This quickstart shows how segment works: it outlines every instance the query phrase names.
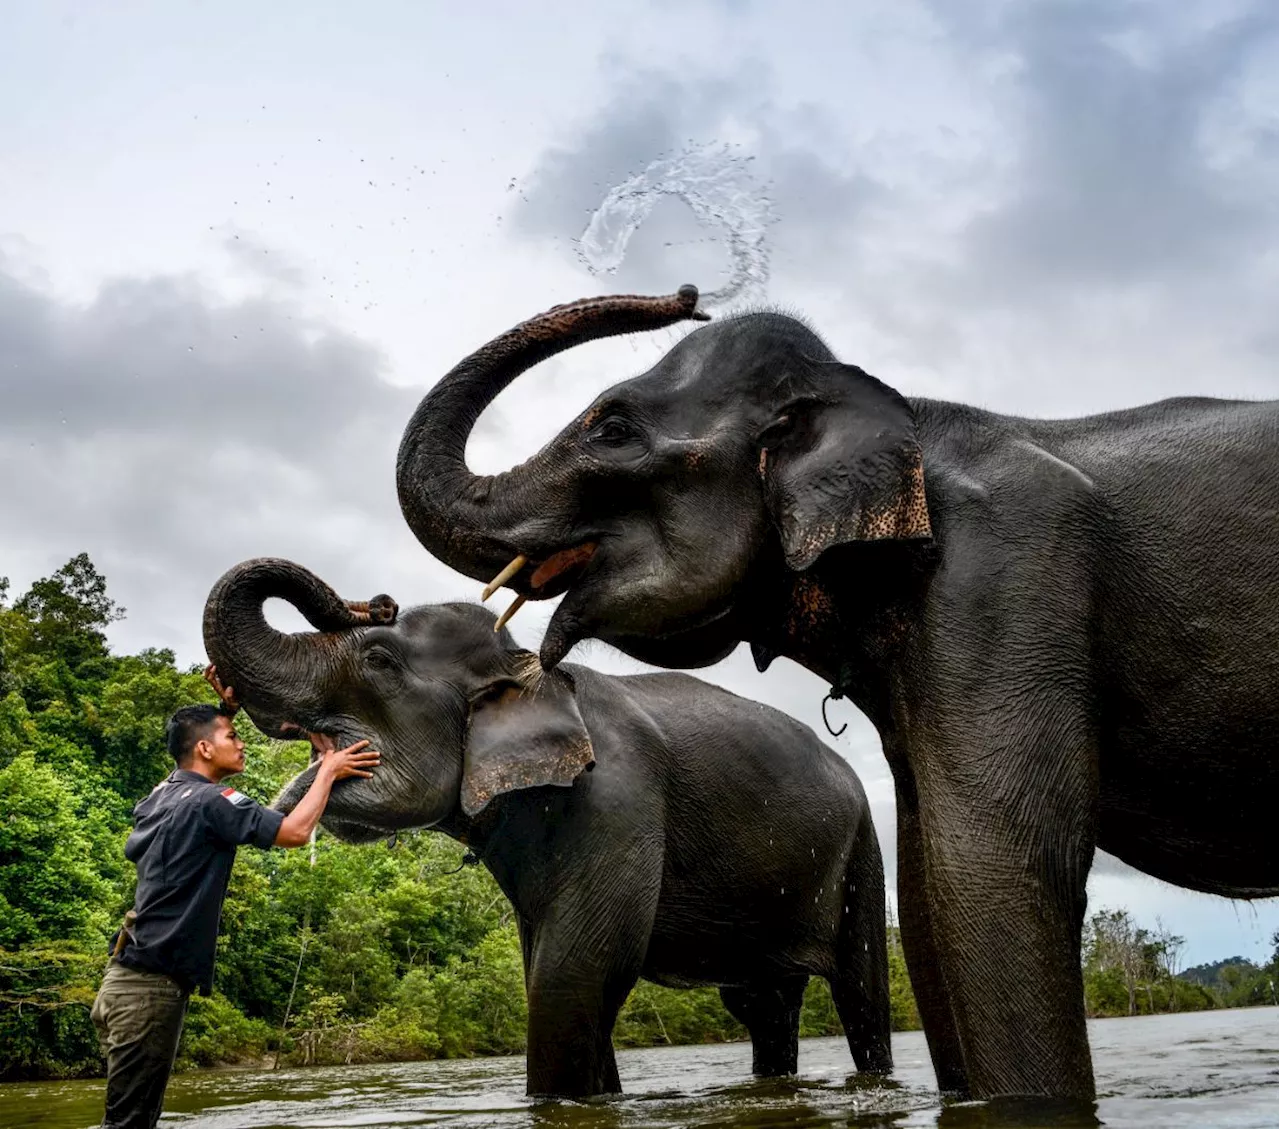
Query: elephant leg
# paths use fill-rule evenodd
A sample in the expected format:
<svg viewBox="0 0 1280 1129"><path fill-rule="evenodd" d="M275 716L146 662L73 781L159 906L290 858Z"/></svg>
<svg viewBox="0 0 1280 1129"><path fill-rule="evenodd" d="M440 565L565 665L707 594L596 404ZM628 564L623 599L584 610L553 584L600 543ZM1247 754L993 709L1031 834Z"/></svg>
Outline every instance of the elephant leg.
<svg viewBox="0 0 1280 1129"><path fill-rule="evenodd" d="M654 921L661 879L661 858L655 854L630 865L613 857L611 872L602 861L582 866L571 882L566 882L531 929L526 979L528 999L527 1091L531 1096L577 1098L622 1092L611 1038L617 1015L640 975Z"/></svg>
<svg viewBox="0 0 1280 1129"><path fill-rule="evenodd" d="M916 1005L921 1020L940 1092L968 1094L969 1086L961 1044L944 981L941 961L926 889L923 843L915 797L899 790L897 798L898 900L900 938Z"/></svg>
<svg viewBox="0 0 1280 1129"><path fill-rule="evenodd" d="M890 1074L893 1064L890 1036L890 1018L883 869L876 833L868 817L860 831L847 874L842 918L836 942L836 972L830 979L832 995L857 1069L861 1072Z"/></svg>
<svg viewBox="0 0 1280 1129"><path fill-rule="evenodd" d="M752 1040L753 1058L753 1074L760 1076L782 1076L796 1073L798 1058L798 1033L801 1008L808 976L786 978L767 985L722 987L719 994L727 1010L748 1029Z"/></svg>
<svg viewBox="0 0 1280 1129"><path fill-rule="evenodd" d="M1092 861L1097 809L1096 784L1087 735L1060 711L1043 714L1054 725L1035 748L1007 741L996 755L960 740L945 751L942 772L917 771L929 914L972 1096L981 1100L1008 1095L1092 1101L1095 1091L1086 1027L1080 954L1088 872ZM973 764L998 764L999 772L974 780ZM1012 718L1007 733L1019 733Z"/></svg>
<svg viewBox="0 0 1280 1129"><path fill-rule="evenodd" d="M533 956L533 941L534 933L532 924L517 912L515 917L521 950L526 995L529 990L529 979L531 963Z"/></svg>
<svg viewBox="0 0 1280 1129"><path fill-rule="evenodd" d="M638 977L638 968L628 975L619 970L605 978L590 970L569 968L554 974L541 973L535 968L529 989L528 1064L527 1092L531 1096L550 1098L581 1098L622 1092L611 1035L618 1012Z"/></svg>

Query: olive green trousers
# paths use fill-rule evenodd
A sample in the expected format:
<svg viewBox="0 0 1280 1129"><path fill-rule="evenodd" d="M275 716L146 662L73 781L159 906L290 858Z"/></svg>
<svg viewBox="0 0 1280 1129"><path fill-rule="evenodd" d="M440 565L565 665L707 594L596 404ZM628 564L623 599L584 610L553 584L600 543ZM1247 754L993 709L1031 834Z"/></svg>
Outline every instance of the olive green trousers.
<svg viewBox="0 0 1280 1129"><path fill-rule="evenodd" d="M161 1113L165 1091L177 1051L190 994L167 976L128 968L113 958L109 963L91 1013L107 1060L106 1106L102 1129L154 1129Z"/></svg>

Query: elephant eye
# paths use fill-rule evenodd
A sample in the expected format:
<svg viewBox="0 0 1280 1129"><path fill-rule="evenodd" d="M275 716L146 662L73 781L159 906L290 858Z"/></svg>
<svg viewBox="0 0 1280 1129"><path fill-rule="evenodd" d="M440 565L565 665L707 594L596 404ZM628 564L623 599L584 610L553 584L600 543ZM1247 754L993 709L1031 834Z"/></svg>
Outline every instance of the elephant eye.
<svg viewBox="0 0 1280 1129"><path fill-rule="evenodd" d="M397 665L394 657L380 648L366 652L365 659L366 664L373 669L382 671L394 669Z"/></svg>
<svg viewBox="0 0 1280 1129"><path fill-rule="evenodd" d="M591 437L593 442L599 442L608 445L620 445L639 438L636 429L628 422L618 417L610 417L604 421L596 428Z"/></svg>

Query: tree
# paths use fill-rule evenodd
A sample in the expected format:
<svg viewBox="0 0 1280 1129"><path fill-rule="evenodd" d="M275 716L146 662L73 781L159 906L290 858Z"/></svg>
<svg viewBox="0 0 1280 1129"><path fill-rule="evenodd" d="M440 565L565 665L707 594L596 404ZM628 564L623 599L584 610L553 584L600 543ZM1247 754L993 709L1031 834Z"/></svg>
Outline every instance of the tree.
<svg viewBox="0 0 1280 1129"><path fill-rule="evenodd" d="M1168 991L1168 1005L1166 1010L1173 1013L1177 1001L1176 980L1181 964L1181 954L1186 942L1185 938L1174 934L1165 926L1161 918L1157 916L1156 927L1149 944L1149 959L1158 972Z"/></svg>
<svg viewBox="0 0 1280 1129"><path fill-rule="evenodd" d="M0 810L6 814L0 821L0 947L14 948L31 943L75 939L100 941L108 921L101 908L108 899L108 891L93 862L92 845L78 817L73 791L50 767L36 763L33 753L25 752L0 771Z"/></svg>
<svg viewBox="0 0 1280 1129"><path fill-rule="evenodd" d="M109 624L122 618L126 612L106 594L106 580L97 570L85 552L69 560L52 576L35 581L29 590L13 606L30 624L36 649L51 657L61 658L75 674L86 661L105 658L108 652L104 630Z"/></svg>
<svg viewBox="0 0 1280 1129"><path fill-rule="evenodd" d="M1138 928L1128 912L1121 909L1100 909L1085 923L1082 950L1087 982L1092 971L1096 978L1119 977L1127 997L1127 1015L1133 1015L1137 1013L1136 1000L1138 988L1147 967L1147 931Z"/></svg>

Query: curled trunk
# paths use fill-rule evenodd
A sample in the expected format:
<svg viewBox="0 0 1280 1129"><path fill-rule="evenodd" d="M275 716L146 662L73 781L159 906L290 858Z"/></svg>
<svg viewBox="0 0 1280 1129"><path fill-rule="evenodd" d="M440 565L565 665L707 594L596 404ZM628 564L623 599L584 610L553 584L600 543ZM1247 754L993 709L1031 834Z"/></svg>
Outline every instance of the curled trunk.
<svg viewBox="0 0 1280 1129"><path fill-rule="evenodd" d="M467 469L464 448L480 413L521 373L572 346L603 337L661 328L682 320L708 320L697 310L698 290L686 284L674 295L662 297L616 296L584 299L552 308L497 337L457 364L425 397L408 424L400 446L397 465L397 486L402 512L419 541L437 557L461 572L486 581L513 557L535 546L514 544L513 530L553 510L557 490L552 445L524 465L497 477L476 476Z"/></svg>
<svg viewBox="0 0 1280 1129"><path fill-rule="evenodd" d="M248 707L256 722L275 733L312 699L313 691L331 659L332 646L325 646L327 634L377 622L393 622L397 611L395 603L386 595L362 603L346 602L313 573L289 560L259 557L234 566L217 581L206 600L203 625L205 647L224 684L233 687L240 702ZM317 631L295 634L278 631L266 621L264 603L273 597L289 601Z"/></svg>

